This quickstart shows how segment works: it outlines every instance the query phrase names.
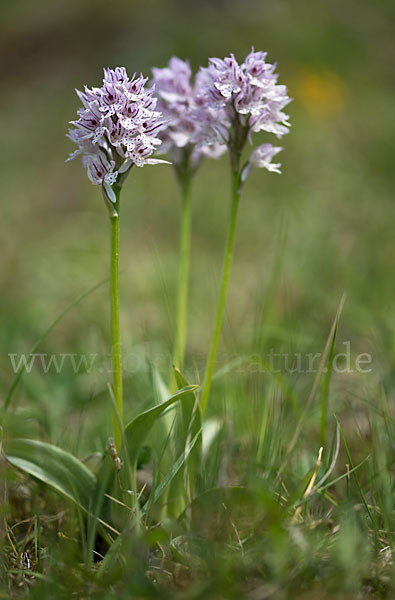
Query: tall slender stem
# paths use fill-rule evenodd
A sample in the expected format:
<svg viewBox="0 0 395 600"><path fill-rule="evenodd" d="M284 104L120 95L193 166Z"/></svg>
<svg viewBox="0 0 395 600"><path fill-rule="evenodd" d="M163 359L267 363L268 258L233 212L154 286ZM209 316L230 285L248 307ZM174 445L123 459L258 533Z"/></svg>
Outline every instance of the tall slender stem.
<svg viewBox="0 0 395 600"><path fill-rule="evenodd" d="M216 315L209 354L207 361L200 404L203 416L206 409L210 391L212 377L216 362L221 331L222 323L226 305L226 301L233 254L236 226L240 194L240 179L238 165L232 172L231 205L223 263L220 290L218 299Z"/></svg>
<svg viewBox="0 0 395 600"><path fill-rule="evenodd" d="M177 315L176 336L173 357L173 364L182 370L185 351L187 324L188 287L190 258L190 241L191 219L190 190L191 178L187 175L181 179L181 212L180 235L180 248L179 261L178 284Z"/></svg>
<svg viewBox="0 0 395 600"><path fill-rule="evenodd" d="M123 413L123 392L122 361L120 332L119 288L119 239L120 235L119 216L119 211L120 189L115 190L117 200L115 207L116 213L110 217L111 223L111 328L112 350L113 384L113 392L119 417L122 425ZM114 438L116 446L119 452L121 442L121 433L117 415L114 410Z"/></svg>

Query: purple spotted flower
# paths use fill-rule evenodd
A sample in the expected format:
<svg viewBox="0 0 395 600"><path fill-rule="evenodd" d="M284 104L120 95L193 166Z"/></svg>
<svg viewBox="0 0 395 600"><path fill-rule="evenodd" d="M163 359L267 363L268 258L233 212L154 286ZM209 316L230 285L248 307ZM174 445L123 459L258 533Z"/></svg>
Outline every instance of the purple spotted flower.
<svg viewBox="0 0 395 600"><path fill-rule="evenodd" d="M233 170L237 171L242 150L247 140L252 141L252 135L261 131L275 134L279 139L288 132L290 126L287 115L282 111L291 100L288 96L286 86L277 84L278 76L275 72L275 66L266 62L267 53L252 50L243 63L239 64L233 54L224 59L210 58L208 67L201 69L196 78L197 97L195 101L199 108L197 112L200 125L197 143L213 143L226 144L230 152ZM279 150L268 143L253 151L249 162L243 170L245 175L249 171L251 166L263 167L278 173L280 164L272 165L270 160Z"/></svg>
<svg viewBox="0 0 395 600"><path fill-rule="evenodd" d="M250 172L252 167L254 166L262 168L266 168L269 172L281 173L280 169L281 165L280 163L272 163L272 158L283 149L280 147L274 146L271 144L262 144L253 150L249 160L243 168L241 172L241 181L243 184Z"/></svg>
<svg viewBox="0 0 395 600"><path fill-rule="evenodd" d="M69 130L68 137L79 146L66 160L70 160L80 155L88 176L92 183L102 186L105 197L115 203L116 197L112 187L114 183L120 184L122 178L133 165L141 167L147 164L154 164L167 162L150 156L162 142L158 135L164 124L161 112L156 110L157 99L153 95L153 89L145 89L146 80L142 75L129 79L125 68L118 67L114 70L104 69L103 85L99 88L84 88L84 92L76 90L83 106L77 111L79 119L70 122L74 127Z"/></svg>
<svg viewBox="0 0 395 600"><path fill-rule="evenodd" d="M250 159L250 163L254 166L263 167L270 171L274 172L281 173L280 168L280 163L276 164L271 162L272 158L283 149L280 147L275 147L270 144L263 144L255 149L252 153Z"/></svg>
<svg viewBox="0 0 395 600"><path fill-rule="evenodd" d="M160 133L163 144L160 149L161 153L166 151L180 176L186 170L193 172L199 164L203 156L217 158L226 150L226 146L213 138L208 145L199 136L200 127L198 107L199 109L198 86L191 79L192 74L189 63L173 56L165 68L152 68L155 94L158 98L158 108L163 114L166 122Z"/></svg>

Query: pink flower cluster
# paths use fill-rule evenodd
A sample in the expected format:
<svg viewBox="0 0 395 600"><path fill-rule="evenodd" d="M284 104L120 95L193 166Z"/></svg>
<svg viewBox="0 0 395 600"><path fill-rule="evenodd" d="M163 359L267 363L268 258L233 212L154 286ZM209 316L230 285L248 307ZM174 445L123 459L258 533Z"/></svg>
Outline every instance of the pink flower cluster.
<svg viewBox="0 0 395 600"><path fill-rule="evenodd" d="M174 166L181 169L187 160L192 171L196 168L203 156L217 158L226 150L226 146L215 141L209 144L203 143L200 134L199 111L199 103L198 99L199 87L191 78L192 74L189 63L173 56L165 68L152 68L155 93L158 99L158 107L165 117L166 123L160 134L163 144L160 150L167 153Z"/></svg>
<svg viewBox="0 0 395 600"><path fill-rule="evenodd" d="M192 86L190 65L174 57L165 69L153 69L154 80L160 108L166 117L167 122L160 135L166 143L165 148L173 159L174 152L180 148L192 147L195 154L218 156L227 147L231 153L241 153L247 139L252 143L252 134L262 131L275 134L279 138L288 132L289 126L288 116L282 111L291 100L288 96L286 86L277 84L278 76L275 72L275 65L266 62L267 53L251 51L240 65L233 54L224 59L210 58L208 67L199 69ZM251 156L250 165L264 167L271 171L279 172L279 164L271 165L271 158L282 149L268 144L264 144L254 150Z"/></svg>
<svg viewBox="0 0 395 600"><path fill-rule="evenodd" d="M112 186L120 175L127 172L132 165L140 166L166 162L150 156L162 142L158 135L164 124L161 113L156 110L157 99L153 95L153 89L145 89L146 80L142 75L129 78L124 67L114 69L104 69L103 85L99 88L85 88L83 92L76 90L83 105L77 112L79 118L71 123L74 127L69 130L68 137L79 146L68 160L80 155L84 166L92 183L103 186L107 196L112 201L116 201Z"/></svg>

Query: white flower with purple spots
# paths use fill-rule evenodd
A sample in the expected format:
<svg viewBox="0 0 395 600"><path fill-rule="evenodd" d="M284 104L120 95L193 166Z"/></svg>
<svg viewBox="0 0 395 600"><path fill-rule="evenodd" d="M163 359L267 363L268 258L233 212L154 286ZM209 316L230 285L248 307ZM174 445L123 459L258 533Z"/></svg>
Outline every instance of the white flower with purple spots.
<svg viewBox="0 0 395 600"><path fill-rule="evenodd" d="M261 168L265 168L269 171L281 174L281 163L272 163L272 158L284 148L274 146L271 144L262 144L253 150L249 160L243 168L241 174L241 179L242 183L246 180L253 166Z"/></svg>
<svg viewBox="0 0 395 600"><path fill-rule="evenodd" d="M288 116L282 111L291 100L288 96L286 86L277 84L278 76L275 72L275 65L266 62L266 53L252 50L240 65L233 54L224 59L214 58L209 59L208 67L201 68L196 78L197 97L195 102L198 106L196 114L200 124L198 137L205 139L207 143L215 142L222 145L226 144L230 152L234 169L247 139L251 142L253 133L265 132L275 134L279 139L288 132L290 126ZM248 173L251 166L262 167L274 172L279 172L280 165L271 163L271 159L279 150L269 144L265 144L254 150L247 166L243 168L244 174Z"/></svg>
<svg viewBox="0 0 395 600"><path fill-rule="evenodd" d="M199 103L198 93L199 89L198 83L192 80L192 73L189 63L173 56L165 68L152 68L155 93L158 99L158 107L166 121L160 133L163 144L160 150L167 153L175 167L179 171L188 167L191 172L195 170L203 156L218 158L226 149L226 145L217 143L217 138L212 138L208 144L199 134L202 125L197 117Z"/></svg>
<svg viewBox="0 0 395 600"><path fill-rule="evenodd" d="M114 202L116 197L111 187L134 165L140 167L147 165L167 162L151 156L162 141L158 135L164 124L161 112L156 110L157 99L153 95L154 90L145 88L147 79L142 76L129 78L124 67L104 69L103 85L99 88L91 88L85 87L83 92L77 90L77 94L83 105L77 112L79 119L70 122L74 127L69 130L68 137L79 147L69 156L68 161L81 154L82 162L92 183L102 186L107 198Z"/></svg>

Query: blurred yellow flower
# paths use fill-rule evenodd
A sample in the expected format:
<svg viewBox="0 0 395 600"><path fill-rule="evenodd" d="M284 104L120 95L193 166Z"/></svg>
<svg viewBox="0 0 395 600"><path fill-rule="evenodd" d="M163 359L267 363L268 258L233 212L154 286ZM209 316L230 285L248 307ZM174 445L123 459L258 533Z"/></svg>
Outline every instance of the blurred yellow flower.
<svg viewBox="0 0 395 600"><path fill-rule="evenodd" d="M295 89L296 95L306 110L310 113L322 116L331 116L339 114L344 110L346 103L346 86L344 80L336 73L332 71L324 71L302 70L297 79Z"/></svg>

